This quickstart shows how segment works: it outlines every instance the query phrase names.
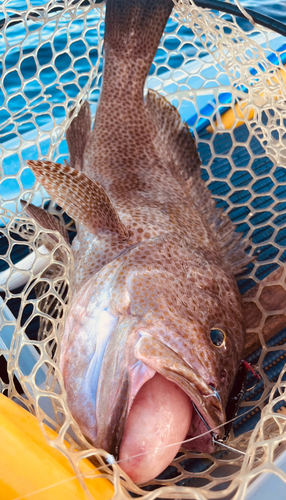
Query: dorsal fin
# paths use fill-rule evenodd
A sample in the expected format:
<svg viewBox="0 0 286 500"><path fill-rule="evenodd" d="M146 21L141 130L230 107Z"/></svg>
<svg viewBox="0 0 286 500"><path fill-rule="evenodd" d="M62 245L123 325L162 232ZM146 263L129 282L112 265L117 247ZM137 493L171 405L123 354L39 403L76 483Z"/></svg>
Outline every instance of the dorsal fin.
<svg viewBox="0 0 286 500"><path fill-rule="evenodd" d="M212 194L201 177L199 168L197 172L188 179L186 183L186 188L192 195L192 200L198 210L202 213L211 229L216 235L218 243L221 249L221 253L224 259L231 265L234 275L239 275L254 258L245 253L245 249L249 246L249 241L242 240L242 234L236 231L236 227L232 222L227 214L220 208L216 208L216 201L212 198Z"/></svg>
<svg viewBox="0 0 286 500"><path fill-rule="evenodd" d="M23 200L20 200L22 206L27 215L37 221L41 227L53 231L58 231L63 237L65 241L69 244L69 239L68 234L66 229L59 219L43 209L34 205ZM53 238L52 234L50 234L50 237Z"/></svg>
<svg viewBox="0 0 286 500"><path fill-rule="evenodd" d="M88 178L85 174L67 166L49 161L28 161L27 164L33 171L37 179L49 193L55 202L59 204L68 214L78 222L82 224L92 233L97 235L102 231L109 231L117 233L123 239L127 239L129 234L127 229L121 221L116 210L102 186Z"/></svg>
<svg viewBox="0 0 286 500"><path fill-rule="evenodd" d="M195 141L189 129L187 124L182 122L180 115L176 108L171 104L162 96L155 91L149 90L146 99L146 104L148 109L151 114L157 128L160 139L165 145L167 149L172 155L172 162L175 175L178 175L186 181L197 169L200 173L200 160Z"/></svg>
<svg viewBox="0 0 286 500"><path fill-rule="evenodd" d="M175 177L185 181L184 186L186 194L190 195L191 201L203 215L208 224L217 236L223 257L230 263L235 274L239 274L252 259L243 251L247 244L241 238L240 234L236 232L234 224L230 221L229 217L220 210L216 208L216 202L212 198L211 193L204 182L201 177L201 164L195 141L189 129L187 124L182 122L180 115L176 108L168 102L165 98L154 91L149 91L146 97L146 105L153 119L157 129L159 138L170 155L172 172Z"/></svg>

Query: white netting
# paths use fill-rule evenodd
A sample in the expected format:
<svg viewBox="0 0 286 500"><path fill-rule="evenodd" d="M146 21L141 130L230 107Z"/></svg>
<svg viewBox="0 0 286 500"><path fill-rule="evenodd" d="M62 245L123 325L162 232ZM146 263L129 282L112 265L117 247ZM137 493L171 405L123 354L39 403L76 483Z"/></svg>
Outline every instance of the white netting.
<svg viewBox="0 0 286 500"><path fill-rule="evenodd" d="M228 443L246 453L218 452L212 456L191 453L183 449L167 472L144 488L137 487L124 475L116 464L100 469L114 484L117 498L129 498L129 490L149 500L156 498L244 498L249 483L263 472L272 472L286 482L285 474L273 464L286 440L286 414L277 411L285 402L284 359L286 334L279 337L277 344L266 341L285 324L286 271L282 268L286 258L286 172L284 168L286 149L284 126L286 116L285 81L286 44L282 36L221 13L200 9L186 0L174 0L175 8L164 34L146 85L160 92L177 107L194 132L202 160L203 176L217 200L251 242L250 253L258 257L239 281L242 291L253 286L245 297L246 310L256 318L251 327L248 354L261 346L253 358L262 377L261 382L243 403L243 411L249 410L248 414L240 417L241 434ZM37 183L24 162L29 159L47 158L62 162L69 157L64 135L69 123L67 108L75 107L77 111L82 100L88 98L94 114L101 84L102 46L104 27L104 6L90 1L11 1L2 2L0 41L2 82L0 122L0 152L2 164L0 186L1 207L0 240L0 360L7 359L8 379L0 380L0 390L36 414L40 422L52 425L59 433L53 444L69 458L79 475L83 457L94 457L98 466L105 466L106 453L95 451L86 441L68 411L62 379L57 363L61 336L70 298L69 283L73 269L71 252L58 233L56 240L21 212L20 198L31 199L35 205L46 206L49 196ZM73 232L72 224L51 201L47 209L60 217ZM252 286L281 266L281 270L271 275L267 285ZM247 421L256 416L258 422L253 432L246 430ZM219 112L228 107L228 126ZM280 298L278 303L271 300L276 293ZM85 476L81 474L80 479L84 485Z"/></svg>

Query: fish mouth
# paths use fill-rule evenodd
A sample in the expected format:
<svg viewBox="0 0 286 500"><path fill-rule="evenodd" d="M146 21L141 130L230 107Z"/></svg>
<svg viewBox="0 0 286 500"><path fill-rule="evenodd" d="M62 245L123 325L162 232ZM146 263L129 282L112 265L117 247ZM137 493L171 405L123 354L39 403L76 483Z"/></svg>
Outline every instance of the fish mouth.
<svg viewBox="0 0 286 500"><path fill-rule="evenodd" d="M190 430L186 438L191 441L183 445L187 448L198 451L211 453L215 451L216 447L213 441L213 436L220 438L224 437L225 412L217 393L212 386L207 384L201 376L186 363L182 359L178 354L168 347L149 335L143 335L140 339L136 346L135 353L137 358L164 377L174 383L187 394L195 409Z"/></svg>
<svg viewBox="0 0 286 500"><path fill-rule="evenodd" d="M145 378L141 384L135 383L131 376L132 366L126 369L116 392L116 401L106 416L104 428L98 434L95 445L106 450L118 459L121 444L127 420L134 400L145 383L157 373L178 386L181 390L187 394L194 408L193 416L190 428L183 446L194 451L212 453L217 449L213 439L214 434L217 438L222 438L224 434L225 413L221 402L212 386L208 385L192 368L183 361L179 355L163 344L149 335L143 335L135 345L135 356L145 371Z"/></svg>
<svg viewBox="0 0 286 500"><path fill-rule="evenodd" d="M217 437L222 437L224 414L220 403L215 397L215 401L210 401L213 397L211 391L211 387L209 387L209 399L194 385L191 387L188 380L183 377L179 374L170 370L169 372L159 369L154 374L158 373L168 380L174 383L187 394L194 409L190 428L182 445L186 448L197 452L212 453L216 450L216 446L213 440L213 432ZM100 436L98 435L96 441L92 443L96 448L104 449L118 460L123 437L125 432L126 425L129 414L132 408L132 403L130 403L130 379L127 370L123 381L114 407L105 426L105 431ZM137 397L145 382L133 397L132 401Z"/></svg>

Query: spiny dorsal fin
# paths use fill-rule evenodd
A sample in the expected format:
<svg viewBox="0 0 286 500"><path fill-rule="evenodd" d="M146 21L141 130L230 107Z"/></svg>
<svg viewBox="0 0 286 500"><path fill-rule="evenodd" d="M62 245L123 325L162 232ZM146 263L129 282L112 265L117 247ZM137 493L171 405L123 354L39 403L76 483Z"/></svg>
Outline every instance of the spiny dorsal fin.
<svg viewBox="0 0 286 500"><path fill-rule="evenodd" d="M78 222L82 224L92 233L96 235L105 230L117 233L123 239L127 239L129 234L126 227L122 223L116 210L102 186L88 178L85 174L67 166L49 161L28 161L27 164L33 171L37 179L49 193L56 203L57 203L73 218Z"/></svg>
<svg viewBox="0 0 286 500"><path fill-rule="evenodd" d="M205 183L201 178L200 160L195 141L190 132L187 124L182 122L180 115L176 108L169 103L165 98L154 91L149 91L146 97L146 105L151 114L156 126L160 140L171 154L172 171L175 176L185 180L185 190L190 196L195 206L204 216L207 222L216 235L224 258L230 263L235 274L239 274L252 259L243 251L246 245L242 240L240 234L235 232L235 227L226 214L216 208L216 202L212 199L211 194Z"/></svg>
<svg viewBox="0 0 286 500"><path fill-rule="evenodd" d="M80 109L78 114L72 121L69 127L66 132L66 139L67 141L70 159L70 166L80 171L82 170L82 164L84 151L90 134L91 128L91 116L90 107L88 103L84 102Z"/></svg>
<svg viewBox="0 0 286 500"><path fill-rule="evenodd" d="M195 141L189 129L187 124L182 122L180 115L176 108L172 105L162 96L156 92L149 90L146 99L146 104L148 109L151 114L157 128L160 139L166 146L172 157L171 158L175 175L179 174L186 181L197 169L200 174L200 160Z"/></svg>
<svg viewBox="0 0 286 500"><path fill-rule="evenodd" d="M45 210L23 200L20 200L22 206L27 215L35 220L42 228L47 229L53 231L58 231L63 237L65 241L69 244L69 239L68 234L66 229L56 216L54 216ZM50 236L52 239L53 237L51 234Z"/></svg>
<svg viewBox="0 0 286 500"><path fill-rule="evenodd" d="M221 254L231 266L234 274L238 276L253 259L252 257L245 253L245 249L249 246L249 241L244 241L241 234L235 231L236 227L232 222L227 214L221 209L216 207L216 201L212 198L212 194L200 176L194 175L189 178L186 182L186 190L188 190L191 196L192 201L196 208L202 213L211 229L216 236L219 245L221 249Z"/></svg>

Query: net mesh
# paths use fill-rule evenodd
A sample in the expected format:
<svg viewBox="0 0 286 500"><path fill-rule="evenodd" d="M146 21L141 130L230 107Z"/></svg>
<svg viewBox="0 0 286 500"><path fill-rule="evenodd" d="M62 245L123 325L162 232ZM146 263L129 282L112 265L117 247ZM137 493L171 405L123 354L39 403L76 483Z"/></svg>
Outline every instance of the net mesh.
<svg viewBox="0 0 286 500"><path fill-rule="evenodd" d="M286 257L286 172L284 167L286 148L284 125L286 116L285 81L286 44L281 35L230 15L201 8L186 0L174 0L175 6L150 71L146 86L159 92L175 105L194 133L202 161L202 175L217 201L249 241L249 253L256 257L238 282L248 311L255 311L256 321L251 327L248 353L261 376L259 384L246 395L229 444L245 454L227 450L210 455L191 453L183 448L168 469L158 478L143 487L135 486L116 463L107 466L109 458L106 452L92 449L68 411L62 377L58 367L60 341L71 296L69 285L73 270L73 256L58 232L54 236L24 216L19 199L25 199L45 208L62 220L71 234L75 226L52 201L25 164L26 160L45 158L62 162L69 158L64 134L69 124L68 109L78 110L82 101L88 99L94 116L100 90L104 25L104 4L89 1L24 1L4 0L0 16L1 93L0 138L1 171L0 188L1 205L0 220L0 360L6 360L8 376L0 379L0 390L36 415L45 434L45 423L57 430L57 438L51 443L69 458L83 487L87 488L81 468L82 459L89 456L100 469L100 473L114 483L116 499L130 498L130 491L147 500L158 498L218 499L227 498L243 499L250 482L265 472L272 472L286 483L286 474L275 465L275 460L286 444L285 387L284 366L286 335L283 331L270 340L272 335L284 326L286 272L283 267ZM282 297L278 305L271 299L275 290ZM267 284L262 280L269 276Z"/></svg>

